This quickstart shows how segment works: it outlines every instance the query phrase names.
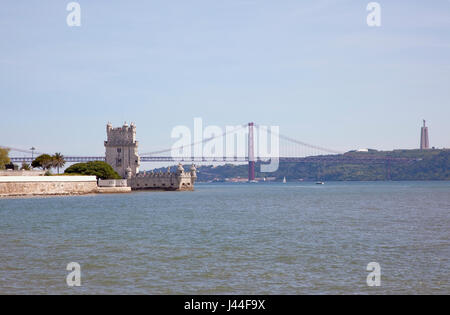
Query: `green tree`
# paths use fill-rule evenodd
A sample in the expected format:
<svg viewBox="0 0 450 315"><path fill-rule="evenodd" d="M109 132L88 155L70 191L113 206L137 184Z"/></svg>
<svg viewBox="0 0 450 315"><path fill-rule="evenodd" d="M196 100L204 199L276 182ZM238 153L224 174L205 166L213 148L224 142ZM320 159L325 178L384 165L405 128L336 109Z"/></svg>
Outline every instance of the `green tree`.
<svg viewBox="0 0 450 315"><path fill-rule="evenodd" d="M44 170L49 170L53 165L53 159L50 155L46 154L43 154L39 156L32 162L31 166L34 168L41 168Z"/></svg>
<svg viewBox="0 0 450 315"><path fill-rule="evenodd" d="M5 165L10 163L10 159L8 155L9 155L9 149L4 148L0 148L0 169L5 169Z"/></svg>
<svg viewBox="0 0 450 315"><path fill-rule="evenodd" d="M59 175L59 169L64 166L66 162L63 155L60 153L55 153L52 157L52 166L57 168L57 171Z"/></svg>
<svg viewBox="0 0 450 315"><path fill-rule="evenodd" d="M121 179L118 173L114 171L114 170L110 165L105 162L101 161L91 161L93 162L82 163L78 163L71 166L65 170L65 174L73 174L90 175L95 176L100 179Z"/></svg>
<svg viewBox="0 0 450 315"><path fill-rule="evenodd" d="M29 164L25 162L23 162L21 168L19 169L23 170L27 170L25 171L31 170L31 168Z"/></svg>

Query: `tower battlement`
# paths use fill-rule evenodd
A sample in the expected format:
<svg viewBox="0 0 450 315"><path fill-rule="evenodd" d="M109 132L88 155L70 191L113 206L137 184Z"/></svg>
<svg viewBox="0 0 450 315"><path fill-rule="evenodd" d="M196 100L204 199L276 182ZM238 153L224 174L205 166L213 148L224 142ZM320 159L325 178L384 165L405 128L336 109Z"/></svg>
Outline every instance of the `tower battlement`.
<svg viewBox="0 0 450 315"><path fill-rule="evenodd" d="M125 122L122 127L113 128L109 122L106 129L107 133L107 140L104 145L110 144L108 145L132 145L137 144L136 137L136 127L134 123L132 123L129 125Z"/></svg>

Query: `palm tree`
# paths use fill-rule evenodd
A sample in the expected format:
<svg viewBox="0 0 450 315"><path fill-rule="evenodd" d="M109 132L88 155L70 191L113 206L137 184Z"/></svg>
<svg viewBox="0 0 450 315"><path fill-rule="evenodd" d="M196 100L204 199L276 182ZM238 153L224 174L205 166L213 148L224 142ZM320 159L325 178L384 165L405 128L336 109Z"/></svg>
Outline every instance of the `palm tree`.
<svg viewBox="0 0 450 315"><path fill-rule="evenodd" d="M66 162L63 155L60 153L55 153L52 157L52 166L57 168L57 171L59 175L59 168L64 166Z"/></svg>

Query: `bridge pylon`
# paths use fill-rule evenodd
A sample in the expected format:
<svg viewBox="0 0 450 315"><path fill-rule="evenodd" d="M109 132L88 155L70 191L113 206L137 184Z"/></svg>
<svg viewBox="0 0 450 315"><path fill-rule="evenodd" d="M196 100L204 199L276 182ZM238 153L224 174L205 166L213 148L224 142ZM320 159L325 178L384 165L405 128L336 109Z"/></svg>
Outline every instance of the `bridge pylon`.
<svg viewBox="0 0 450 315"><path fill-rule="evenodd" d="M254 124L255 123L251 122L248 125L248 181L254 181L255 179L255 165L254 144Z"/></svg>

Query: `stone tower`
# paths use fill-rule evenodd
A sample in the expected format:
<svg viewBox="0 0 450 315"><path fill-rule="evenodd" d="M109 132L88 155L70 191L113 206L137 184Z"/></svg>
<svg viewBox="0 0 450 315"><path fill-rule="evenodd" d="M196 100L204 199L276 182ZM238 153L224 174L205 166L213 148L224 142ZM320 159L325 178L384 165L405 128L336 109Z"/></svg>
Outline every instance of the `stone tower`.
<svg viewBox="0 0 450 315"><path fill-rule="evenodd" d="M140 160L138 153L138 141L136 141L136 126L132 122L130 126L126 123L121 127L115 128L112 127L111 123L108 123L106 128L107 134L107 141L104 142L105 148L106 163L112 166L117 173L124 178L130 177L130 169L133 177L139 172Z"/></svg>
<svg viewBox="0 0 450 315"><path fill-rule="evenodd" d="M429 142L428 127L426 127L426 122L427 121L423 120L423 126L421 129L421 136L420 149L423 150L429 149Z"/></svg>

